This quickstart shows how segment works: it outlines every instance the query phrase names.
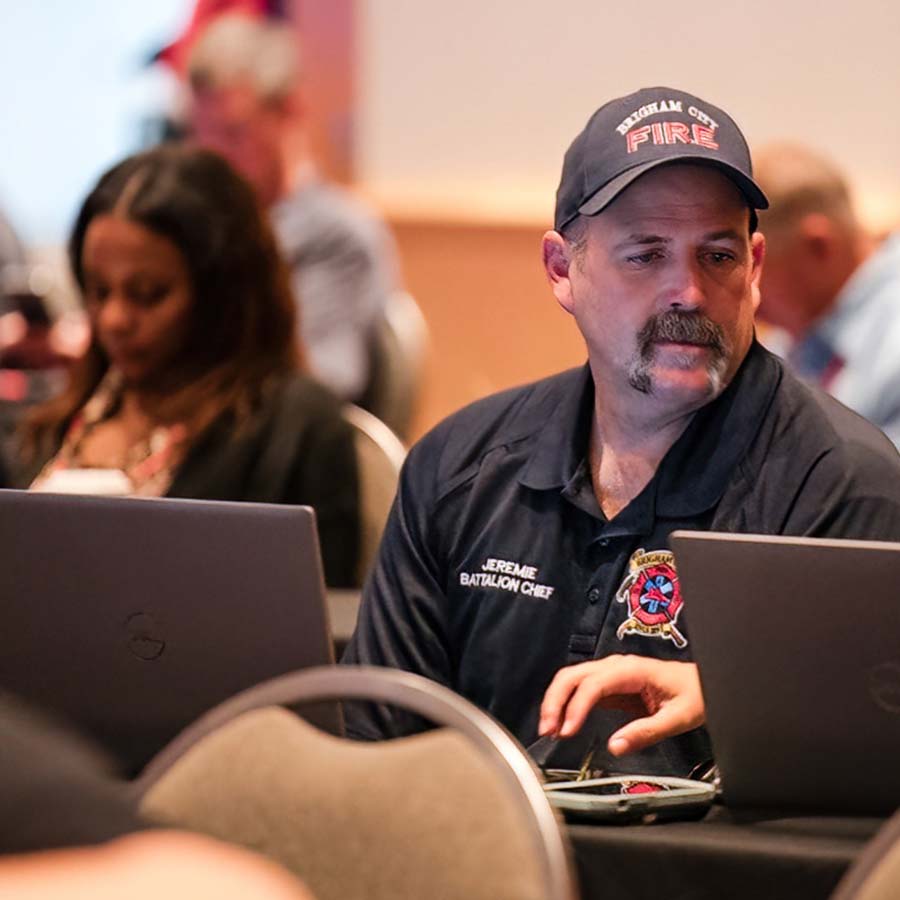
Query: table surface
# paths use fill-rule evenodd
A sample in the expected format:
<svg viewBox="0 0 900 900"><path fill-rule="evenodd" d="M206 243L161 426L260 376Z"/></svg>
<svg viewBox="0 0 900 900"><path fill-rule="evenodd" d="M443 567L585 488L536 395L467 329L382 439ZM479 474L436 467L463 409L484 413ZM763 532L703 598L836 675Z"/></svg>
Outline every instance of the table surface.
<svg viewBox="0 0 900 900"><path fill-rule="evenodd" d="M583 900L663 897L667 900L700 900L706 898L737 900L827 898L865 845L886 820L878 818L835 816L802 816L769 811L731 810L716 804L702 820L644 825L613 825L571 822L566 829L573 847Z"/></svg>

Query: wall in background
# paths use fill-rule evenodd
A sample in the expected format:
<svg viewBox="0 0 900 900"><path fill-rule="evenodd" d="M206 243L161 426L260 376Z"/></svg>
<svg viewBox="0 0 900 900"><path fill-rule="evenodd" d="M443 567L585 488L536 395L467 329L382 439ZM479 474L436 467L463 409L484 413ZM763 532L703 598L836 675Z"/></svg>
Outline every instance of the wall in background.
<svg viewBox="0 0 900 900"><path fill-rule="evenodd" d="M114 161L139 147L146 118L159 111L171 96L172 86L158 66L148 70L144 61L179 31L190 10L184 0L77 0L43 0L39 3L18 3L2 0L2 27L0 33L0 202L28 243L52 244L64 239L79 202L98 175Z"/></svg>
<svg viewBox="0 0 900 900"><path fill-rule="evenodd" d="M302 100L307 116L311 145L321 171L330 179L342 182L352 181L354 176L355 112L354 88L357 53L356 5L354 0L295 0L291 8L300 39L303 80Z"/></svg>
<svg viewBox="0 0 900 900"><path fill-rule="evenodd" d="M710 4L702 0L652 0L639 5L586 0L567 0L552 7L544 0L456 0L452 4L411 0L358 0L360 45L357 143L358 175L373 197L402 213L548 221L564 148L602 101L654 83L683 87L726 109L736 117L752 143L777 138L798 138L827 151L852 174L867 218L879 227L900 220L900 116L895 115L900 97L900 6L893 0L858 0L851 8L809 0L757 0L752 4Z"/></svg>
<svg viewBox="0 0 900 900"><path fill-rule="evenodd" d="M527 225L507 225L401 220L393 222L403 264L406 285L421 306L430 330L430 350L425 369L419 407L411 431L418 437L446 415L474 399L515 384L528 382L553 372L583 363L586 357L583 341L571 317L560 309L548 287L540 261L541 229Z"/></svg>

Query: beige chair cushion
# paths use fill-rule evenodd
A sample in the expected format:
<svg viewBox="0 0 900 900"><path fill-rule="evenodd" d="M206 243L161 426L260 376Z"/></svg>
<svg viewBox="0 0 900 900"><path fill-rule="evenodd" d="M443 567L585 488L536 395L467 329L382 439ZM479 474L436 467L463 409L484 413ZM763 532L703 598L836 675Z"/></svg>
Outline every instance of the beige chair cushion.
<svg viewBox="0 0 900 900"><path fill-rule="evenodd" d="M359 584L363 584L376 557L383 532L398 484L399 471L392 461L370 435L358 430L354 436L358 463L361 522L360 556L357 575Z"/></svg>
<svg viewBox="0 0 900 900"><path fill-rule="evenodd" d="M543 897L538 855L521 806L475 747L457 732L442 729L415 736L373 744L352 742L323 734L282 708L265 708L245 714L193 746L147 794L141 811L159 819L240 844L279 860L305 881L319 900L414 900L526 900Z"/></svg>

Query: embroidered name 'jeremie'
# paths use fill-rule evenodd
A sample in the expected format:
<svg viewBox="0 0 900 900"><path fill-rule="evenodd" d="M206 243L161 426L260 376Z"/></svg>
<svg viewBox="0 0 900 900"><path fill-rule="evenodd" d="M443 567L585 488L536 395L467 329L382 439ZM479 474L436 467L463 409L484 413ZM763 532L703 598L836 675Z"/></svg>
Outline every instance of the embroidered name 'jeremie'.
<svg viewBox="0 0 900 900"><path fill-rule="evenodd" d="M537 567L517 563L513 561L488 557L482 565L482 571L473 573L461 572L459 576L459 585L474 587L489 587L543 599L548 599L556 589L552 586L535 583L538 572Z"/></svg>

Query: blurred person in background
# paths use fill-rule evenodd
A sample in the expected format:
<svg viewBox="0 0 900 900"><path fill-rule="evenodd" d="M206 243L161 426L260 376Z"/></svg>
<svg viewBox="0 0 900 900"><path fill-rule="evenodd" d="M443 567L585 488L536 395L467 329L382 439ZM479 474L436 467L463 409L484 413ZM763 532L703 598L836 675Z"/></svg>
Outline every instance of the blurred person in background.
<svg viewBox="0 0 900 900"><path fill-rule="evenodd" d="M8 340L5 336L9 330L8 317L12 311L7 296L6 284L8 277L7 271L24 264L24 250L16 234L2 212L0 212L0 488L5 487L10 479L5 449L11 418L8 409L21 391L21 383L11 382L4 376L3 350Z"/></svg>
<svg viewBox="0 0 900 900"><path fill-rule="evenodd" d="M24 265L26 261L24 248L20 240L9 222L0 210L0 315L4 311L2 300L5 290L4 286L7 266L15 266Z"/></svg>
<svg viewBox="0 0 900 900"><path fill-rule="evenodd" d="M56 338L61 329L54 322L44 298L18 279L10 277L6 279L7 290L3 298L6 312L0 313L0 487L4 486L3 457L14 452L16 429L28 410L55 395L65 385L67 368L76 354L71 353ZM25 276L28 272L27 266L19 266L19 271ZM15 271L8 267L7 272Z"/></svg>
<svg viewBox="0 0 900 900"><path fill-rule="evenodd" d="M52 321L43 299L32 287L33 274L23 245L10 223L0 210L0 487L6 486L9 478L5 461L12 435L23 411L31 404L48 398L52 393L60 369L67 361L54 345L51 336Z"/></svg>
<svg viewBox="0 0 900 900"><path fill-rule="evenodd" d="M192 96L189 130L197 142L224 155L253 185L262 203L270 210L277 238L290 268L300 309L300 332L312 373L343 399L360 400L368 383L372 332L396 283L394 246L385 226L346 192L320 179L310 152L303 105L300 96L299 50L293 27L285 23L237 12L216 16L196 37L187 53L187 74Z"/></svg>
<svg viewBox="0 0 900 900"><path fill-rule="evenodd" d="M760 285L761 295L760 317L787 332L792 342L786 357L799 375L823 388L885 431L894 443L900 447L900 234L894 234L879 245L860 224L845 177L829 160L805 146L783 143L762 147L755 155L756 178L770 200L770 208L760 214L760 227L767 239L767 254Z"/></svg>
<svg viewBox="0 0 900 900"><path fill-rule="evenodd" d="M295 304L273 234L251 188L218 154L185 146L164 146L126 159L103 175L78 214L69 245L70 263L85 304L91 328L88 350L73 366L66 389L57 397L33 411L24 424L19 458L21 483L36 489L90 491L78 474L110 476L95 481L95 490L150 496L305 504L315 508L327 582L333 586L353 586L358 552L358 489L353 433L342 417L338 399L303 372L295 337Z"/></svg>

